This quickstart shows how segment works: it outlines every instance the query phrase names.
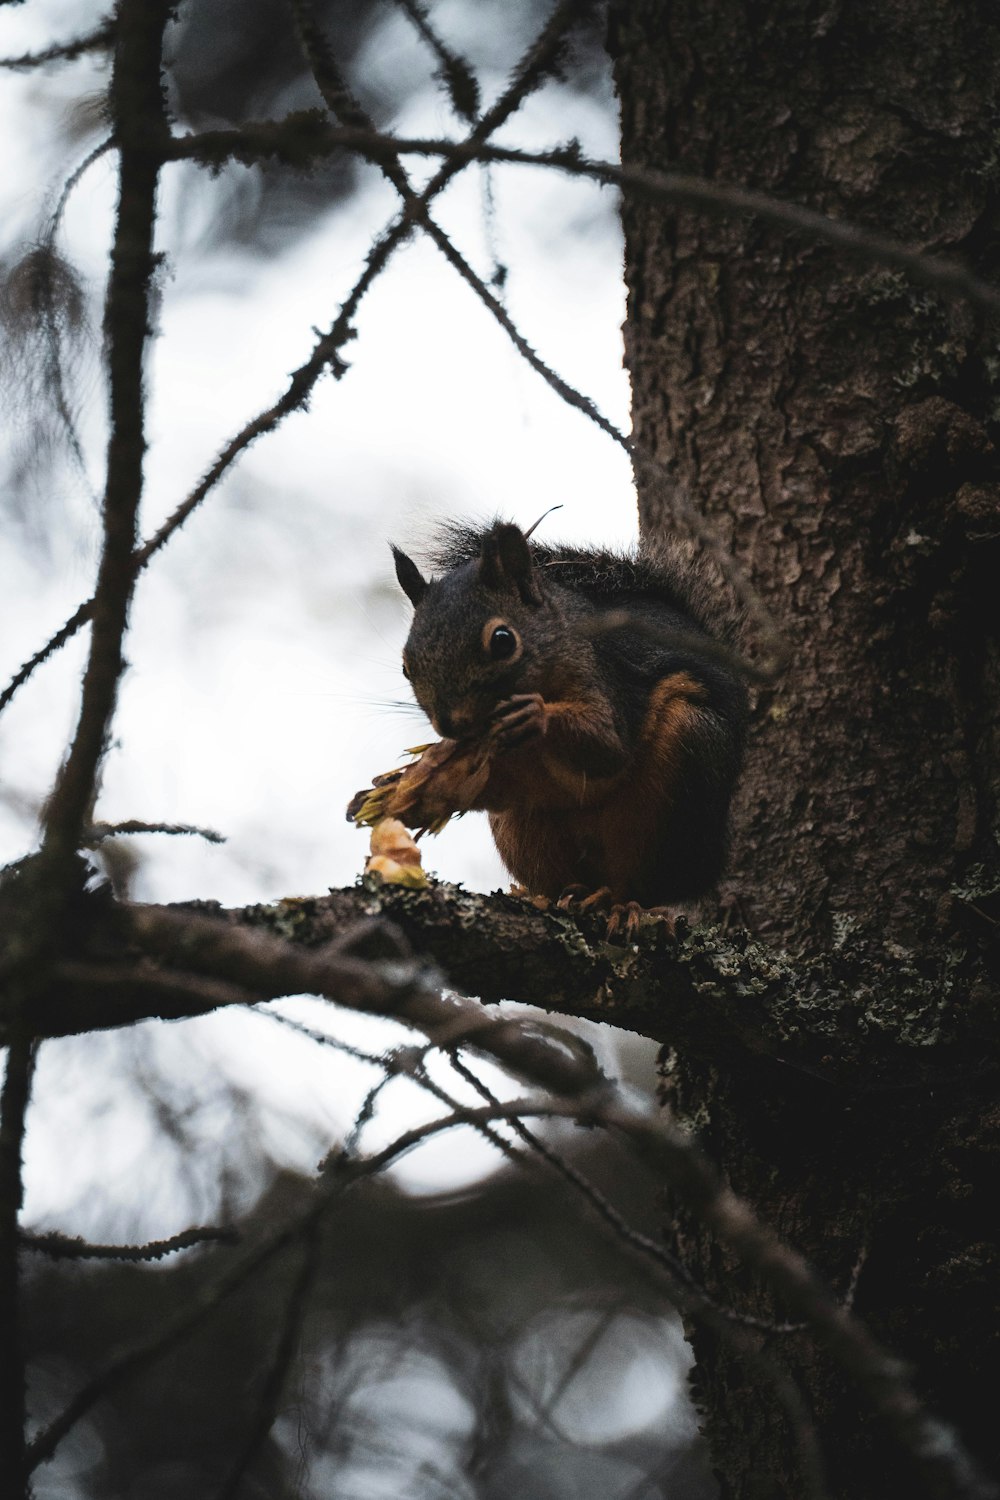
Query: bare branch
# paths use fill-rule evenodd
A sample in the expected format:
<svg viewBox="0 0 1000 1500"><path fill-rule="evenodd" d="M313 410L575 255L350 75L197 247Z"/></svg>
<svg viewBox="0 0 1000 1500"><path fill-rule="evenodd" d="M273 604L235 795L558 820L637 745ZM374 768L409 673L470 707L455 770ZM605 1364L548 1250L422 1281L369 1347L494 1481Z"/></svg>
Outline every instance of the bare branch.
<svg viewBox="0 0 1000 1500"><path fill-rule="evenodd" d="M119 7L112 97L120 156L120 191L105 319L109 369L110 432L104 505L104 544L93 605L93 627L76 734L56 782L45 817L45 850L58 866L74 855L94 791L123 666L122 645L135 574L132 564L145 449L142 365L148 330L148 296L154 267L153 246L156 189L163 148L169 134L160 78L162 39L171 8L169 0L130 0Z"/></svg>
<svg viewBox="0 0 1000 1500"><path fill-rule="evenodd" d="M669 1276L671 1299L680 1310L695 1317L708 1308L719 1319L770 1334L784 1334L802 1331L803 1323L779 1323L740 1312L717 1303L695 1279L685 1265L672 1254L663 1243L635 1230L617 1209L575 1165L519 1120L510 1121L513 1130L535 1154L543 1159L578 1192L586 1199L623 1244L655 1264ZM498 1102L494 1094L476 1074L464 1064L456 1051L451 1049L448 1056L452 1066L487 1102Z"/></svg>
<svg viewBox="0 0 1000 1500"><path fill-rule="evenodd" d="M364 268L327 334L321 336L308 360L293 373L283 396L251 422L224 448L195 490L184 500L136 554L136 567L141 570L182 524L240 454L260 436L278 426L285 416L305 405L313 387L327 366L338 379L347 371L339 351L354 337L353 320L361 301L384 268L395 249L408 238L413 228L413 214L407 211L389 223L372 244ZM570 26L593 7L594 0L559 0L544 28L516 70L509 86L476 126L465 143L470 151L496 131L557 66ZM465 163L444 162L418 199L421 209L433 200Z"/></svg>
<svg viewBox="0 0 1000 1500"><path fill-rule="evenodd" d="M438 76L447 89L455 112L470 125L474 124L479 112L480 95L478 82L468 62L446 44L433 27L426 7L421 0L396 0L399 6L409 18L422 38L437 57L440 65Z"/></svg>
<svg viewBox="0 0 1000 1500"><path fill-rule="evenodd" d="M350 149L381 166L388 155L441 156L451 163L498 163L555 169L609 186L628 189L653 199L692 207L720 217L749 217L836 247L871 261L892 266L940 293L964 299L994 315L1000 314L1000 290L952 259L928 254L895 238L752 189L678 172L663 172L584 157L576 142L538 152L480 142L397 136L347 125L322 129L312 114L305 113L277 121L174 139L170 152L175 158L200 160L214 168L230 157L249 163L272 154L292 165L309 165L338 149Z"/></svg>
<svg viewBox="0 0 1000 1500"><path fill-rule="evenodd" d="M94 1244L77 1237L70 1237L57 1232L36 1233L22 1230L19 1243L26 1249L43 1254L53 1259L90 1259L141 1262L160 1260L167 1255L205 1243L236 1244L240 1237L235 1229L224 1227L198 1227L185 1230L170 1238L139 1245Z"/></svg>
<svg viewBox="0 0 1000 1500"><path fill-rule="evenodd" d="M52 245L60 227L70 197L90 167L117 145L115 135L109 135L100 142L85 156L64 181L46 227L44 242L48 247Z"/></svg>
<svg viewBox="0 0 1000 1500"><path fill-rule="evenodd" d="M347 1042L334 1035L318 1030L280 1012L258 1005L253 1013L299 1034L320 1045L330 1047L353 1059L377 1068L386 1068L389 1054L374 1054Z"/></svg>
<svg viewBox="0 0 1000 1500"><path fill-rule="evenodd" d="M97 822L85 831L81 847L92 848L109 838L140 834L161 834L175 836L196 836L214 844L226 843L226 836L212 829L181 823L149 823L138 820L126 820L118 823Z"/></svg>
<svg viewBox="0 0 1000 1500"><path fill-rule="evenodd" d="M93 30L67 42L55 45L35 53L27 53L16 57L0 59L0 69L15 71L27 71L57 61L72 61L87 53L110 49L114 41L115 23L110 15L97 25Z"/></svg>
<svg viewBox="0 0 1000 1500"><path fill-rule="evenodd" d="M403 946L395 949L406 971L417 974L407 943L446 966L454 988L489 1002L511 999L627 1028L702 1057L747 1069L753 1060L813 1078L817 1087L862 1091L966 1084L989 1066L995 1034L974 1008L953 1003L963 981L953 972L916 972L905 964L883 971L881 984L901 1016L898 1026L883 1025L877 1038L857 1031L857 1001L868 983L865 952L846 943L834 954L793 960L742 934L679 921L672 937L661 924L645 925L634 945L608 944L601 920L532 904L501 892L485 897L438 881L417 892L373 881L318 897L219 913L225 923L259 934L287 931L290 916L303 941L316 946L337 939L361 921L370 942L377 914ZM127 952L115 923L162 915L179 924L207 918L200 912L141 906L93 910L94 957L60 962L57 985L35 996L30 1013L35 1034L42 1037L129 1024L156 1016L170 1019L296 993L293 971L273 970L263 988L213 976L179 949L170 968ZM0 892L0 927L14 933L27 920L14 878ZM810 1026L815 1013L824 1019L818 1033ZM0 1012L0 1043L5 1039L5 1018ZM799 1004L802 994L812 997L809 1010Z"/></svg>
<svg viewBox="0 0 1000 1500"><path fill-rule="evenodd" d="M71 639L91 618L93 600L89 600L79 606L74 613L40 650L27 660L0 694L0 714L4 710L19 690L37 668Z"/></svg>

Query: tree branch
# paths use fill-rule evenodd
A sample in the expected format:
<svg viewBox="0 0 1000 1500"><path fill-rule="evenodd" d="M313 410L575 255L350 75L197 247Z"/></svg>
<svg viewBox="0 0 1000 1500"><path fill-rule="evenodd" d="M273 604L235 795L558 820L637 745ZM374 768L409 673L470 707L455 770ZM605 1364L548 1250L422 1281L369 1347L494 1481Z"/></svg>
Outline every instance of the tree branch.
<svg viewBox="0 0 1000 1500"><path fill-rule="evenodd" d="M90 1259L144 1262L159 1260L167 1255L205 1243L235 1244L240 1236L231 1228L193 1227L167 1239L135 1245L127 1244L95 1244L78 1237L70 1237L54 1231L42 1233L23 1231L20 1235L20 1243L26 1249L43 1254L52 1259Z"/></svg>
<svg viewBox="0 0 1000 1500"><path fill-rule="evenodd" d="M470 125L474 124L479 111L480 101L478 81L468 62L447 45L433 27L426 7L421 0L396 0L399 7L406 13L421 37L436 56L440 65L437 76L447 90L455 112Z"/></svg>
<svg viewBox="0 0 1000 1500"><path fill-rule="evenodd" d="M119 7L112 96L116 137L120 150L120 185L104 328L108 345L110 430L103 515L104 543L93 602L91 643L76 734L56 782L45 817L45 850L54 863L65 862L75 854L93 795L123 667L122 645L135 576L132 564L145 449L142 365L148 333L148 297L154 268L153 241L157 180L169 131L160 76L163 35L172 0L130 0Z"/></svg>
<svg viewBox="0 0 1000 1500"><path fill-rule="evenodd" d="M210 131L174 139L170 149L174 159L195 159L216 170L228 159L251 165L271 155L292 167L307 168L339 149L351 150L380 166L399 155L440 156L450 163L496 163L553 169L668 203L695 208L718 217L749 217L822 242L877 263L892 266L943 294L965 299L995 316L1000 314L1000 290L954 260L926 253L895 238L741 185L710 180L692 174L659 171L584 157L575 141L546 151L531 151L469 139L459 142L440 138L396 136L353 124L327 125L316 112L305 111L278 121L250 123L235 130Z"/></svg>
<svg viewBox="0 0 1000 1500"><path fill-rule="evenodd" d="M455 988L490 1003L509 999L617 1025L715 1061L803 1075L822 1085L857 1092L946 1086L952 1077L966 1083L994 1067L997 1020L971 959L965 969L946 953L937 967L880 964L878 997L872 995L872 954L846 943L833 954L795 961L740 933L679 922L676 938L661 923L645 927L636 946L607 944L601 917L542 910L502 892L487 897L438 882L419 892L370 880L360 887L233 911L135 906L118 909L125 930L109 934L107 917L94 910L95 955L63 959L55 972L56 983L32 1002L32 1024L37 1036L58 1036L159 1018L176 1019L303 991L366 1008L360 999L344 998L343 983L366 985L371 1009L390 1003L386 984L372 981L373 969L346 949L312 951L361 932L388 952L372 918L386 918L411 947L440 964ZM218 946L223 932L236 944L293 935L297 962L233 968ZM424 984L426 973L404 948L388 948L390 962L402 962L409 982ZM129 953L130 939L168 963ZM195 935L203 930L212 959L205 962ZM12 905L6 921L15 927L19 919ZM0 1013L0 1042L7 1020Z"/></svg>
<svg viewBox="0 0 1000 1500"><path fill-rule="evenodd" d="M83 847L95 847L106 839L139 834L158 834L174 836L195 836L214 844L226 843L226 836L212 829L181 823L152 823L131 819L116 823L96 822L85 831Z"/></svg>
<svg viewBox="0 0 1000 1500"><path fill-rule="evenodd" d="M871 953L845 945L832 954L795 962L740 933L679 924L676 938L655 923L629 948L607 943L600 917L536 910L530 903L499 893L486 897L441 883L415 892L369 880L363 887L226 912L137 906L114 909L112 932L105 911L92 912L95 957L65 958L54 968L54 983L32 1000L32 1029L38 1037L67 1035L155 1018L177 1019L307 991L360 1008L380 1009L390 1002L385 982L344 947L344 933L365 932L385 956L385 931L371 917L386 917L404 940L442 964L455 987L489 1002L510 999L627 1028L718 1063L766 1069L773 1078L798 1074L850 1093L949 1086L992 1072L999 1024L972 957L964 966L946 952L937 970L881 963L878 995L872 993ZM341 944L318 953L295 949L296 962L234 966L219 944L224 933L242 956L244 939L264 943L275 933L308 945ZM395 977L420 986L427 973L400 948L389 949ZM14 883L5 921L14 928L20 920ZM168 963L128 951L133 939ZM9 1034L10 1017L0 1012L0 1044ZM344 998L343 983L362 988ZM197 935L205 935L207 960Z"/></svg>
<svg viewBox="0 0 1000 1500"><path fill-rule="evenodd" d="M440 991L435 975L398 957L365 961L342 943L308 951L262 930L245 930L229 920L173 909L133 906L122 913L122 927L131 941L168 963L264 993L316 993L358 1010L391 1016L418 1028L436 1047L471 1046L552 1095L545 1102L517 1101L500 1112L491 1106L449 1117L450 1123L471 1123L538 1113L569 1116L620 1137L752 1271L762 1278L783 1305L806 1323L853 1380L928 1481L931 1493L970 1500L996 1500L998 1490L978 1471L954 1432L926 1411L905 1369L815 1276L801 1255L782 1243L725 1184L692 1139L649 1104L621 1095L597 1068L589 1049L562 1033L534 1022L491 1018L473 1001ZM51 1452L67 1420L83 1414L78 1402L31 1446L35 1460ZM431 1124L393 1142L393 1157L426 1137ZM296 903L288 903L279 917L286 930L296 925ZM287 1243L293 1228L284 1228L281 1243ZM515 949L516 963L524 964L523 951ZM739 993L746 994L745 976L740 976ZM462 918L452 907L452 927ZM369 1174L378 1156L363 1164Z"/></svg>

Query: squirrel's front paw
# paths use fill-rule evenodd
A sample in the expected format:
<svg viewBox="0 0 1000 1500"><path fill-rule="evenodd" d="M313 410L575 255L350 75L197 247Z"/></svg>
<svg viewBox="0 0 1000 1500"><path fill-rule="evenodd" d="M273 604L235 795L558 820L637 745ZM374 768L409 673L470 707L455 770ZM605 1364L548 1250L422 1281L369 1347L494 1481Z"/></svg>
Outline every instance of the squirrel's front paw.
<svg viewBox="0 0 1000 1500"><path fill-rule="evenodd" d="M492 717L491 728L491 737L499 749L506 750L513 749L544 735L547 727L546 707L541 694L534 693L514 696L498 705Z"/></svg>
<svg viewBox="0 0 1000 1500"><path fill-rule="evenodd" d="M438 832L452 815L470 810L489 775L489 762L485 747L477 743L442 740L409 753L420 756L408 765L374 777L372 787L357 793L348 806L348 820L372 826L387 818L396 819L409 828Z"/></svg>

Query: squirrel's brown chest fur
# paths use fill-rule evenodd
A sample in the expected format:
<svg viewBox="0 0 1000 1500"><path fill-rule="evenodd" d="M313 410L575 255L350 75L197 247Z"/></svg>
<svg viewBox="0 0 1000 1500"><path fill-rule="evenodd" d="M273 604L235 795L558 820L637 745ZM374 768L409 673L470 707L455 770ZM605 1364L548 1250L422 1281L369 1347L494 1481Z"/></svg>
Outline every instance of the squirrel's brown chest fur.
<svg viewBox="0 0 1000 1500"><path fill-rule="evenodd" d="M624 767L610 776L592 775L576 768L560 753L574 729L570 715L556 716L554 730L541 746L533 746L512 757L492 783L484 799L491 808L490 824L499 853L514 877L533 893L556 898L570 885L609 886L613 900L648 903L666 898L656 879L659 853L670 834L672 815L681 778L683 748L700 711L697 702L705 692L687 673L676 673L660 681L653 690L633 753Z"/></svg>

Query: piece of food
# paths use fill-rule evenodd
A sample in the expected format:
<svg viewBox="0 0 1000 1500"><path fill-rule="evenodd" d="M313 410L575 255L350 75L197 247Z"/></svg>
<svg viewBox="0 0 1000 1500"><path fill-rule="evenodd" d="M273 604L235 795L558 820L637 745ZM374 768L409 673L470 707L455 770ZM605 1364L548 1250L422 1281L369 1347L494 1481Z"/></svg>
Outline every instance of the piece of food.
<svg viewBox="0 0 1000 1500"><path fill-rule="evenodd" d="M358 792L347 807L348 820L371 827L386 818L396 819L410 828L437 833L453 816L471 810L486 783L489 773L489 747L481 742L461 742L442 740L420 749L416 759L406 766L374 777L371 787Z"/></svg>
<svg viewBox="0 0 1000 1500"><path fill-rule="evenodd" d="M404 885L413 888L421 888L427 885L427 876L422 867L420 851L413 837L399 820L386 818L372 828L370 854L365 867L365 874L376 874L387 883Z"/></svg>

